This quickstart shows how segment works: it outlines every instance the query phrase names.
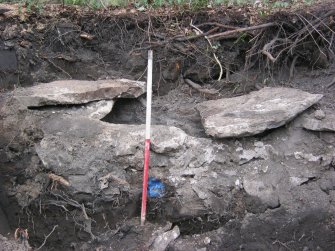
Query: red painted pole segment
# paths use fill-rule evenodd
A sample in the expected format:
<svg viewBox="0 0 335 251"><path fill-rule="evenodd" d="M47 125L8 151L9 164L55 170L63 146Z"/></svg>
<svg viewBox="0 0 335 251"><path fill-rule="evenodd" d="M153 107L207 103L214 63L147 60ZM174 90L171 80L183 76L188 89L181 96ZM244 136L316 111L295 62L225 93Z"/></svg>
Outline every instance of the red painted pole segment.
<svg viewBox="0 0 335 251"><path fill-rule="evenodd" d="M147 196L148 178L149 169L150 153L150 139L146 139L145 142L145 146L144 165L143 184L142 198L141 217L141 225L143 226L145 222L146 216L146 212Z"/></svg>
<svg viewBox="0 0 335 251"><path fill-rule="evenodd" d="M146 218L146 210L147 198L148 180L149 172L150 150L150 138L151 116L151 111L152 89L152 79L153 57L153 51L149 49L148 54L148 59L147 82L147 99L146 116L146 120L145 143L144 163L143 178L143 185L142 196L141 219L141 225L143 226L145 222Z"/></svg>

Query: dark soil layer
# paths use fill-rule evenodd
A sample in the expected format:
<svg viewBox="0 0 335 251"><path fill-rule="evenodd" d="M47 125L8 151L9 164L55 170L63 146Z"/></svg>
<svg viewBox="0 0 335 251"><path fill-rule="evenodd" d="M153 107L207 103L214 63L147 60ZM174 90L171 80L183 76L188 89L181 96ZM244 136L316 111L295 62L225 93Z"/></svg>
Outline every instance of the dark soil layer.
<svg viewBox="0 0 335 251"><path fill-rule="evenodd" d="M6 6L11 10L0 15L0 88L3 94L0 98L0 108L9 90L60 79L78 79L92 80L113 78L146 79L147 49L154 48L154 77L153 124L175 126L182 129L191 136L207 138L194 104L210 99L238 96L266 86L287 86L325 95L318 107L312 107L309 112L319 108L334 111L335 84L334 35L335 3L327 3L309 7L309 11L287 9L260 18L257 11L249 7L198 11L180 10L157 10L144 13L131 9L125 10L94 11L71 7L46 6L42 13L21 11L15 6ZM297 198L296 205L301 206L301 214L294 214L280 204L274 208L268 208L241 190L227 190L231 197L227 203L228 213L220 214L209 211L183 217L175 213L181 208L171 186L166 198L149 201L148 210L149 223L143 229L138 226L140 207L141 183L138 175L129 174L128 179L136 191L135 196L122 194L107 203L99 198L89 202L86 194L80 194L75 198L76 202L85 204L92 221L89 230L87 220L82 218L80 204L75 204L65 209L59 204L51 205L50 201L57 201L66 196L64 190L53 191L49 181L45 181L44 193L26 207L19 206L14 195L10 193L13 182L23 186L38 170L43 170L43 166L32 146L44 136L25 132L28 139L25 143L7 140L0 131L0 223L0 233L13 232L18 227L28 228L30 235L29 243L35 248L40 246L49 232L58 224L57 230L50 236L42 250L148 250L147 243L153 231L168 220L181 228L181 237L170 245L170 250L335 250L335 215L325 209L305 210L303 200L310 201L326 193L334 209L335 186L326 192L320 191L309 198ZM285 152L287 146L301 146L311 152L323 151L311 138L316 137L326 145L335 146L335 133L301 133L291 123L286 127L257 136L239 139L245 145L258 140L268 141ZM141 97L135 100L119 99L110 114L101 120L111 123L128 124L143 124L145 112L144 101ZM275 23L275 25L219 39L210 47L202 35L192 40L188 37L197 35L190 25L191 21L205 32L223 33L233 27L248 27L263 23ZM307 181L298 188L308 192L321 179L322 175ZM285 163L295 165L296 160L283 155L271 164ZM220 69L212 53L217 55L223 67L223 78L218 81ZM186 78L201 85L201 89L195 89L184 82ZM335 169L331 165L321 171L325 177ZM282 143L277 138L291 136L290 142ZM236 144L234 138L223 142L230 147ZM265 48L276 58L273 62L266 53L261 52ZM206 246L202 240L210 236L211 242ZM223 164L229 167L235 161L232 156L230 162ZM209 94L202 89L215 90L214 94ZM266 47L273 39L274 43ZM318 23L320 19L325 25Z"/></svg>

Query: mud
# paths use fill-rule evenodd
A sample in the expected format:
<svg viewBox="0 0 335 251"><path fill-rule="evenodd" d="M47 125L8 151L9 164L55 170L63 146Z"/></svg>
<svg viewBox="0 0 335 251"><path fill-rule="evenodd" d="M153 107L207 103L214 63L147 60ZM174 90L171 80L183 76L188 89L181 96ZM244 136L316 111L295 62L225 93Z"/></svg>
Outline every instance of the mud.
<svg viewBox="0 0 335 251"><path fill-rule="evenodd" d="M317 55L312 56L313 46L304 57L298 59L294 69L294 78L289 74L292 58L287 56L288 63L265 68L262 60L245 72L245 55L252 45L248 42L235 44L236 39L220 42L221 59L231 62L230 81L215 81L219 71L212 59L197 50L191 54L182 50L194 46L201 49L207 46L204 40L186 44L182 49L174 44L155 48L154 89L152 121L154 125L176 126L195 138L214 140L213 144L222 144L225 151L218 155L210 167L222 180L218 190L210 191L210 198L203 198L185 203L201 209L186 212L174 185L167 180L168 170L163 162L153 167L152 173L161 175L168 186L168 192L163 199L150 199L148 206L148 221L145 227L139 227L142 170L126 170L126 177L133 191L110 196L108 201L103 197L92 198L89 193L78 193L72 198L63 187L53 191L51 181L45 177L46 171L34 148L45 136L43 131L36 128L34 122L28 121L25 132L18 132L15 127L0 133L0 221L9 223L1 225L0 234L12 239L14 231L19 227L29 228L29 244L37 249L56 225L57 229L47 240L42 250L150 250L153 234L168 221L180 228L181 236L170 244L168 250L335 250L335 165L334 160L335 134L331 132L311 132L301 128L299 118L278 129L268 131L257 136L223 140L211 139L206 135L195 105L203 101L221 98L238 96L266 86L285 86L325 95L321 102L304 113L311 113L318 108L334 114L335 86L327 87L334 77L335 71L332 55L335 45L327 46L331 50L325 59ZM10 16L1 16L0 63L0 104L2 108L15 88L61 79L81 79L92 80L122 77L137 80L146 80L146 55L148 19L145 13L125 13L121 14L84 11L72 7L62 9L58 6L48 6L42 14L28 13L21 15L14 11ZM220 10L213 16L205 12L186 12L170 15L152 15L153 34L157 37L168 37L176 34L169 33L169 24L180 25L182 30L189 27L190 20L197 24L217 21L227 25L250 24L250 20L234 8L230 10ZM139 125L145 122L145 96L135 99L118 99L111 112L102 121L116 124ZM258 180L275 183L273 198L265 202L242 188L232 184L242 173L246 183ZM274 150L265 156L254 156L246 161L241 159L235 150L239 147L245 150L255 149L255 143L260 141L271 146ZM218 91L214 96L201 93L185 83L183 78L189 78L208 88L213 88ZM292 177L298 177L298 185L293 188L287 185ZM200 174L184 174L183 179L190 180ZM166 158L155 153L154 164ZM89 219L84 217L81 205L85 205ZM308 161L309 154L319 157L317 161ZM268 18L282 20L284 14ZM94 36L92 40L84 38L82 34ZM215 187L215 177L212 184L207 182L208 187ZM26 115L17 113L17 121ZM73 202L62 207L61 201ZM206 180L201 173L199 181ZM199 197L200 191L196 190L194 194ZM37 109L29 112L42 112Z"/></svg>

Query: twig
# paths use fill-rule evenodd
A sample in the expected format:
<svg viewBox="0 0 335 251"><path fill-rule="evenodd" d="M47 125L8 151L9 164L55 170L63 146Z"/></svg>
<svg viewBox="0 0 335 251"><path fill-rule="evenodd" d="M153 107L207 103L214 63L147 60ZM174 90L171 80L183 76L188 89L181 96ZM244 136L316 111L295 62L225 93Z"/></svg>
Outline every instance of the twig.
<svg viewBox="0 0 335 251"><path fill-rule="evenodd" d="M205 94L210 94L212 95L220 93L216 90L204 88L198 84L195 83L189 79L184 79L186 83L198 91Z"/></svg>
<svg viewBox="0 0 335 251"><path fill-rule="evenodd" d="M305 236L304 232L302 235L298 240L300 242Z"/></svg>
<svg viewBox="0 0 335 251"><path fill-rule="evenodd" d="M43 242L36 250L40 250L46 243L47 240L55 230L58 226L59 225L55 225L50 233L46 236L45 237L44 241Z"/></svg>
<svg viewBox="0 0 335 251"><path fill-rule="evenodd" d="M92 218L91 218L87 215L85 207L83 203L81 205L83 215L85 220L84 223L84 231L90 234L92 239L95 240L97 238L92 232Z"/></svg>
<svg viewBox="0 0 335 251"><path fill-rule="evenodd" d="M226 81L229 82L230 82L230 64L228 63L226 63Z"/></svg>
<svg viewBox="0 0 335 251"><path fill-rule="evenodd" d="M147 71L147 65L146 68L137 80L138 82L140 80Z"/></svg>
<svg viewBox="0 0 335 251"><path fill-rule="evenodd" d="M82 205L78 202L70 198L69 197L69 196L64 193L63 194L63 195L56 193L51 192L51 194L57 198L62 200L54 201L52 200L50 204L51 204L65 208L61 205L69 205L77 208L82 209ZM68 211L67 209L66 211Z"/></svg>
<svg viewBox="0 0 335 251"><path fill-rule="evenodd" d="M81 207L85 220L89 220L90 219L87 214L84 204L82 202Z"/></svg>
<svg viewBox="0 0 335 251"><path fill-rule="evenodd" d="M223 73L223 69L221 64L219 60L214 51L213 45L212 44L209 38L207 37L209 36L204 36L205 38L208 42L210 46L213 51L212 52L215 59L215 60L219 66L220 70L220 75L219 73L218 81L220 81L222 77ZM191 21L190 26L197 30L201 34L205 33L197 27L193 25L192 20Z"/></svg>
<svg viewBox="0 0 335 251"><path fill-rule="evenodd" d="M328 50L331 51L332 44L333 44L334 37L334 33L332 33L330 44Z"/></svg>
<svg viewBox="0 0 335 251"><path fill-rule="evenodd" d="M334 15L335 11L335 10L331 10L328 12L320 18L317 19L310 22L302 29L297 33L295 33L289 37L295 38L295 40L290 47L291 49L290 48L291 54L294 47L295 48L297 44L307 38L310 34L309 28L317 29L321 24L324 24L323 20L332 15ZM305 24L301 18L297 15L304 24Z"/></svg>
<svg viewBox="0 0 335 251"><path fill-rule="evenodd" d="M308 25L318 33L322 39L324 39L329 45L330 43L313 24L313 23L308 20L304 17L302 15L296 14L300 19L300 20L304 19ZM318 24L320 25L322 22L327 28L328 26L324 24L323 20L319 19L321 21ZM308 28L307 27L307 31L311 34ZM333 32L332 29L331 31Z"/></svg>
<svg viewBox="0 0 335 251"><path fill-rule="evenodd" d="M57 29L58 37L62 45L65 46L65 45L61 37L62 37L62 35L59 30L57 27Z"/></svg>
<svg viewBox="0 0 335 251"><path fill-rule="evenodd" d="M330 83L326 86L327 89L331 87L335 84L335 76Z"/></svg>
<svg viewBox="0 0 335 251"><path fill-rule="evenodd" d="M205 33L201 31L203 33L201 33L197 35L186 37L178 37L173 40L175 40L180 42L193 40L199 38L204 37L218 30L219 28L220 27L216 27L212 29L207 32L205 32ZM196 27L191 25L194 28L198 28L196 29L200 32L199 28Z"/></svg>
<svg viewBox="0 0 335 251"><path fill-rule="evenodd" d="M148 29L147 27L148 40L150 44L151 41L150 30L152 26L152 23L150 15L149 15L148 19L149 17Z"/></svg>
<svg viewBox="0 0 335 251"><path fill-rule="evenodd" d="M208 36L208 39L223 39L230 36L231 35L235 33L239 33L241 32L253 30L265 28L267 27L271 27L276 25L276 23L270 22L272 23L268 23L254 26L243 28L241 28L233 30L223 32Z"/></svg>
<svg viewBox="0 0 335 251"><path fill-rule="evenodd" d="M278 243L279 244L286 248L287 250L292 251L292 249L290 248L284 243L278 240L274 241L272 244L274 245Z"/></svg>
<svg viewBox="0 0 335 251"><path fill-rule="evenodd" d="M330 32L332 32L333 35L335 32L332 28L329 28L331 27L327 25L324 21L325 18L323 17L320 18L316 16L311 13L308 13L311 15L316 19L320 21ZM330 15L334 14L334 12L331 12ZM321 19L322 18L324 19Z"/></svg>
<svg viewBox="0 0 335 251"><path fill-rule="evenodd" d="M180 42L184 42L197 39L203 37L204 37L218 30L219 28L217 27L215 28L214 28L205 33L198 34L193 36L189 36L177 35L169 39L168 39L161 41L150 41L149 39L148 43L151 45L144 47L140 48L136 48L132 50L129 54L130 54L137 51L152 49L155 47L164 46L175 41ZM149 33L150 34L160 39L165 39L161 35L153 33L150 33L148 31L148 36L150 37Z"/></svg>
<svg viewBox="0 0 335 251"><path fill-rule="evenodd" d="M63 209L65 212L69 212L69 210L64 206L66 205L62 205L60 204L61 202L56 201L52 200L48 200L47 203L42 204L45 205L52 205L63 208Z"/></svg>
<svg viewBox="0 0 335 251"><path fill-rule="evenodd" d="M48 59L45 59L50 63L56 68L61 71L65 74L71 79L72 79L72 76L63 69L56 65L55 63Z"/></svg>
<svg viewBox="0 0 335 251"><path fill-rule="evenodd" d="M151 49L155 47L161 46L165 46L170 43L177 41L178 42L184 42L194 40L203 37L205 37L213 33L219 29L221 27L216 27L206 32L202 32L198 27L192 26L194 28L201 33L196 35L190 36L185 36L180 34L172 37L168 39L166 39L163 35L152 32L143 30L142 28L138 27L139 28L143 31L147 33L147 34L150 39L150 35L151 35L164 41L152 41L148 39L149 46L141 48L136 48L131 51L130 54L133 52L143 50ZM229 28L232 29L232 27Z"/></svg>
<svg viewBox="0 0 335 251"><path fill-rule="evenodd" d="M291 64L289 76L289 80L291 81L294 75L294 70L296 62L299 56L297 54L293 59Z"/></svg>
<svg viewBox="0 0 335 251"><path fill-rule="evenodd" d="M317 32L320 36L321 37L325 39L325 42L326 40L329 44L328 40L323 37L317 29L317 28L313 26L313 24L306 19L304 17L297 14L296 14L305 25L304 19L306 21L308 25L310 25L313 29L317 31ZM324 51L323 53L320 47L314 38L312 33L308 28L307 31L310 36L314 42L315 46L316 45L320 52L324 54ZM320 22L318 25L319 25L322 23ZM306 26L307 28L307 25Z"/></svg>
<svg viewBox="0 0 335 251"><path fill-rule="evenodd" d="M276 41L277 41L277 37L273 39L269 42L270 43L265 44L262 50L261 49L262 54L266 55L270 60L273 63L277 60L278 56L275 58L273 57L269 51L269 50Z"/></svg>
<svg viewBox="0 0 335 251"><path fill-rule="evenodd" d="M282 39L278 38L278 35L268 43L264 45L263 49L261 50L262 54L266 55L270 60L273 63L275 63L277 59L278 59L282 52L289 48L285 48L278 53L276 57L273 57L271 53L269 51L277 41L282 41L287 42L287 40L286 39Z"/></svg>
<svg viewBox="0 0 335 251"><path fill-rule="evenodd" d="M218 23L216 22L209 22L207 23L203 23L196 26L199 27L200 27L208 25L217 26L221 28L229 29L234 30L239 29L239 27L232 26Z"/></svg>

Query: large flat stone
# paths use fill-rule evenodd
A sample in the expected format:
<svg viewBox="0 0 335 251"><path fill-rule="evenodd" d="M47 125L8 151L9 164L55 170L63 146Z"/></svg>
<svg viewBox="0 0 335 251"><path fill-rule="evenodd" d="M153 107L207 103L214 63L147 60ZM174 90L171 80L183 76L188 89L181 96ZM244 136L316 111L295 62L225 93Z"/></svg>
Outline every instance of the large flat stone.
<svg viewBox="0 0 335 251"><path fill-rule="evenodd" d="M89 81L75 80L64 80L41 84L28 88L19 89L15 91L14 96L23 105L30 107L34 107L50 105L69 104L84 104L92 101L105 100L111 100L115 98L125 97L130 98L136 98L145 92L145 83L140 81L136 81L124 79L112 79L110 80Z"/></svg>
<svg viewBox="0 0 335 251"><path fill-rule="evenodd" d="M259 91L250 93L250 94L238 97L208 101L198 104L197 108L200 113L203 125L208 135L219 138L245 136L258 134L268 129L278 128L312 105L316 103L322 98L322 94L311 94L300 90L289 88L264 88Z"/></svg>
<svg viewBox="0 0 335 251"><path fill-rule="evenodd" d="M36 147L37 152L45 167L58 174L73 178L76 182L77 186L73 186L79 191L89 193L97 189L96 184L90 183L91 179L99 174L104 170L107 170L119 178L125 180L125 169L130 166L139 168L143 168L143 152L142 148L144 144L145 130L145 125L132 125L110 124L95 120L83 117L73 119L64 117L51 119L43 125L44 137L40 143ZM186 135L182 130L174 127L162 126L152 126L152 139L151 146L154 152L162 154L177 151L185 145ZM156 161L152 159L152 165Z"/></svg>

